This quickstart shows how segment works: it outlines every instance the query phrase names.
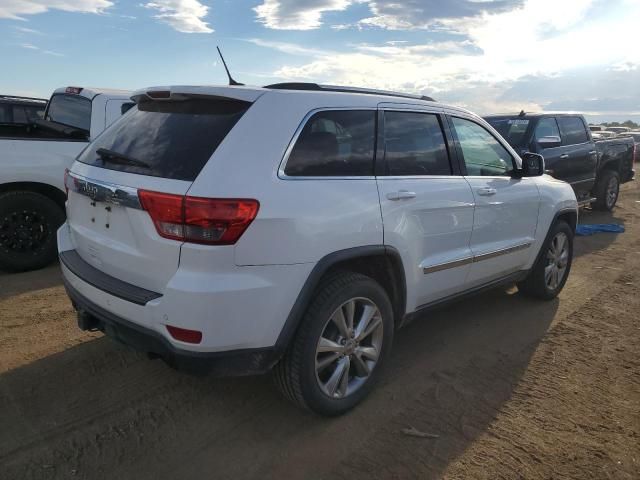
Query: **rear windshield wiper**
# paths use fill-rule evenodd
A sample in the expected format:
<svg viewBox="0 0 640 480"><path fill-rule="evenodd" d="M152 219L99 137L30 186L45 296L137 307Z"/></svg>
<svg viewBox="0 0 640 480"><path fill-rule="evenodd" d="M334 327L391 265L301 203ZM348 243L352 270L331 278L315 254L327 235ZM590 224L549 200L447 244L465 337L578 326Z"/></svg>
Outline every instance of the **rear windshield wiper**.
<svg viewBox="0 0 640 480"><path fill-rule="evenodd" d="M115 151L103 148L99 148L95 151L101 158L105 162L115 163L126 164L143 168L149 169L153 168L149 164L145 162L128 156Z"/></svg>

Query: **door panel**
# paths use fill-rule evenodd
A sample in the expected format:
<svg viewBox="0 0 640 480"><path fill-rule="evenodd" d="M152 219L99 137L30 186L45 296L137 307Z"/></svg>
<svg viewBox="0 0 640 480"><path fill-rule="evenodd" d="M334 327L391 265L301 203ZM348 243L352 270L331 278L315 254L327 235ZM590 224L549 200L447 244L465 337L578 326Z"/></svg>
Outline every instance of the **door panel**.
<svg viewBox="0 0 640 480"><path fill-rule="evenodd" d="M399 250L405 260L405 273L408 285L417 285L412 297L407 299L409 310L463 290L466 277L470 269L471 250L469 246L473 223L474 200L470 187L463 177L439 177L412 178L378 177L378 181L383 219L385 244L392 246ZM402 191L415 193L415 197L393 200L397 193Z"/></svg>
<svg viewBox="0 0 640 480"><path fill-rule="evenodd" d="M377 178L383 222L385 244L395 247L403 256L408 289L407 294L407 307L410 312L417 307L464 290L471 259L470 241L473 223L474 200L469 184L461 175L453 175L454 170L450 160L449 150L442 127L444 119L435 112L396 110L384 109L379 116L379 142Z"/></svg>
<svg viewBox="0 0 640 480"><path fill-rule="evenodd" d="M535 237L539 205L539 195L537 187L531 178L516 179L505 177L466 177L472 189L475 200L475 211L471 247L474 258L467 281L470 287L487 282L521 269L529 260L531 253L530 249ZM487 191L494 193L487 195Z"/></svg>
<svg viewBox="0 0 640 480"><path fill-rule="evenodd" d="M466 283L469 288L491 281L523 268L530 257L530 248L535 236L539 204L539 193L534 180L512 178L510 173L515 167L514 159L507 146L495 137L483 126L471 119L455 117L450 117L452 130L455 137L459 157L462 158L465 177L470 186L474 197L475 209L470 247L473 257ZM502 165L504 166L502 174L496 174Z"/></svg>

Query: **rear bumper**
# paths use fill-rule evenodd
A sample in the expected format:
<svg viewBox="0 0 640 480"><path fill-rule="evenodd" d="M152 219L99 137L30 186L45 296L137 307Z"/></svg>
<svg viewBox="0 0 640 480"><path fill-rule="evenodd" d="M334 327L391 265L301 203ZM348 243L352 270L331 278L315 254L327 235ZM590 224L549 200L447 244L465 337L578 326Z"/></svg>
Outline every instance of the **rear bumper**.
<svg viewBox="0 0 640 480"><path fill-rule="evenodd" d="M195 373L210 374L218 376L231 376L261 374L267 372L277 361L282 353L273 348L248 349L220 352L197 352L181 349L173 345L163 336L157 332L124 319L95 304L85 297L64 277L64 283L66 291L78 313L78 326L84 330L98 330L117 341L142 352L161 358L174 368Z"/></svg>

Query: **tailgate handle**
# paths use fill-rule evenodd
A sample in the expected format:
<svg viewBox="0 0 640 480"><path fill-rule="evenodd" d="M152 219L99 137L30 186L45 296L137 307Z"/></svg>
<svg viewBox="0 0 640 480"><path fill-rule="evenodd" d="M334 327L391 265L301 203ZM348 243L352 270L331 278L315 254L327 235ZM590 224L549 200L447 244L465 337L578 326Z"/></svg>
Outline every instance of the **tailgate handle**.
<svg viewBox="0 0 640 480"><path fill-rule="evenodd" d="M403 190L398 190L400 191L393 192L389 192L386 196L388 200L395 201L405 199L411 199L416 197L416 193L411 191Z"/></svg>
<svg viewBox="0 0 640 480"><path fill-rule="evenodd" d="M558 158L562 159L566 159L569 158L569 155L567 154L563 154Z"/></svg>

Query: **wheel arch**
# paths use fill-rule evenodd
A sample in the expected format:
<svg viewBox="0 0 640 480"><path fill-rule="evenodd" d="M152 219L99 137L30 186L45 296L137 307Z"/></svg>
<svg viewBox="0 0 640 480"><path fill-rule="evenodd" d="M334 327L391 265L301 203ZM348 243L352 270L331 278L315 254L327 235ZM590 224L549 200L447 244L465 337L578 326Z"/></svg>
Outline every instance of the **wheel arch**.
<svg viewBox="0 0 640 480"><path fill-rule="evenodd" d="M25 191L37 193L47 197L53 201L63 210L65 209L66 195L58 188L45 183L35 182L12 182L8 183L0 184L0 194L19 191Z"/></svg>
<svg viewBox="0 0 640 480"><path fill-rule="evenodd" d="M276 343L276 348L281 355L287 349L297 330L308 306L322 281L334 272L343 271L350 271L361 273L374 279L385 289L392 303L394 314L395 325L400 326L406 310L406 280L402 260L398 251L393 247L381 245L371 245L342 250L326 255L314 267L303 286L287 318Z"/></svg>

